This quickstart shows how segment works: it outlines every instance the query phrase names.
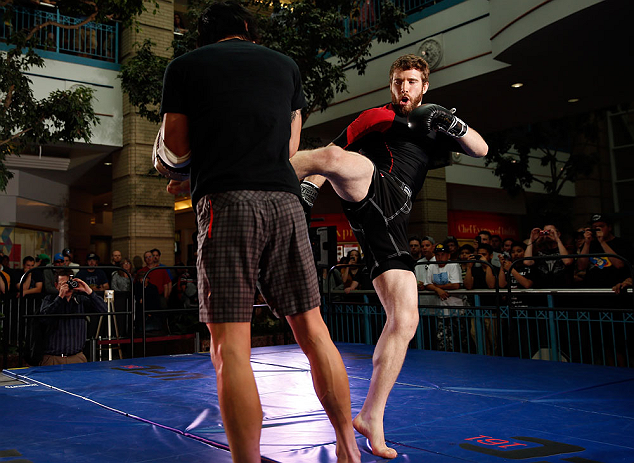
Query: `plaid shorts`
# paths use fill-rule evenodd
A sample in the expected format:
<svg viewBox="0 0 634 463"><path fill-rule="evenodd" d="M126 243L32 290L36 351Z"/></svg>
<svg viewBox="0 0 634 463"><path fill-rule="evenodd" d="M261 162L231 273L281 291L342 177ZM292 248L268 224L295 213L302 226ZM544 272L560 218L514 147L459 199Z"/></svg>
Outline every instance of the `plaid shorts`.
<svg viewBox="0 0 634 463"><path fill-rule="evenodd" d="M277 316L286 316L307 311L320 305L320 299L315 265L303 211L297 196L288 192L239 190L206 195L197 203L198 237L198 254L197 261L200 310L200 321L206 323L251 322L256 286L259 279L262 294Z"/></svg>

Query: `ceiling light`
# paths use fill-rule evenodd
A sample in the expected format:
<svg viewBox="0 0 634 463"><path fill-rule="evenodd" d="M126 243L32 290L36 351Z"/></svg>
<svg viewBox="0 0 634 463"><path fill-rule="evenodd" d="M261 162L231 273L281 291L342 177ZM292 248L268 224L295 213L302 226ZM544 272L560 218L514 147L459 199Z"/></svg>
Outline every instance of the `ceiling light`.
<svg viewBox="0 0 634 463"><path fill-rule="evenodd" d="M523 86L524 84L520 82L516 83L515 83L510 86L513 88L519 88Z"/></svg>
<svg viewBox="0 0 634 463"><path fill-rule="evenodd" d="M112 164L112 162L104 162L104 165L107 166L111 166Z"/></svg>
<svg viewBox="0 0 634 463"><path fill-rule="evenodd" d="M108 206L108 203L104 203L103 206Z"/></svg>
<svg viewBox="0 0 634 463"><path fill-rule="evenodd" d="M579 101L579 99L577 98L572 98L567 101L570 103L575 103Z"/></svg>

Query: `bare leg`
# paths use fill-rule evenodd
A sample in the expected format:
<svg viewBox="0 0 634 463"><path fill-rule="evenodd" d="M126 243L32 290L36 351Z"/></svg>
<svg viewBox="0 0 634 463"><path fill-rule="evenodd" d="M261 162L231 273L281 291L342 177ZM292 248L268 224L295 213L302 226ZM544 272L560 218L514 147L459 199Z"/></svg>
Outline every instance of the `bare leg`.
<svg viewBox="0 0 634 463"><path fill-rule="evenodd" d="M237 463L261 463L260 446L260 438L262 422L262 409L250 361L251 342L250 333L251 323L208 323L207 326L211 334L211 359L216 371L219 402L225 430L229 444L233 461Z"/></svg>
<svg viewBox="0 0 634 463"><path fill-rule="evenodd" d="M338 463L351 462L360 462L360 453L358 449L352 424L350 395L348 377L341 356L331 340L330 335L317 307L307 312L286 317L293 331L296 340L308 358L311 366L311 373L316 393L334 428L337 442L336 449Z"/></svg>
<svg viewBox="0 0 634 463"><path fill-rule="evenodd" d="M386 313L387 319L373 355L373 372L367 397L360 412L353 421L355 429L369 439L373 454L386 458L394 458L398 455L394 449L387 447L384 436L383 421L386 403L390 392L402 368L409 342L414 335L419 321L416 276L410 271L394 269L384 273L372 281Z"/></svg>
<svg viewBox="0 0 634 463"><path fill-rule="evenodd" d="M354 202L360 201L366 196L371 183L374 166L368 158L357 153L346 151L334 145L309 151L299 151L291 159L291 163L299 179L318 174L328 179L336 192L343 200ZM323 181L315 180L314 182L320 187ZM315 179L311 177L311 182Z"/></svg>

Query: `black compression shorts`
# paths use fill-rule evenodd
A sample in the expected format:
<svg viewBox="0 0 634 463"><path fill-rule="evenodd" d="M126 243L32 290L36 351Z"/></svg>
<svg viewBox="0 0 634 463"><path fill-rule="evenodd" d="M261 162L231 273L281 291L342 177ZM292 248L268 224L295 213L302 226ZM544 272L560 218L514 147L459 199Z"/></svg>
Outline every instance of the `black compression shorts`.
<svg viewBox="0 0 634 463"><path fill-rule="evenodd" d="M412 204L411 189L404 183L390 174L379 170L375 166L372 181L367 196L361 201L357 203L342 201L344 211L354 233L362 248L368 269L372 280L389 269L400 269L414 271L415 261L410 255L407 231Z"/></svg>

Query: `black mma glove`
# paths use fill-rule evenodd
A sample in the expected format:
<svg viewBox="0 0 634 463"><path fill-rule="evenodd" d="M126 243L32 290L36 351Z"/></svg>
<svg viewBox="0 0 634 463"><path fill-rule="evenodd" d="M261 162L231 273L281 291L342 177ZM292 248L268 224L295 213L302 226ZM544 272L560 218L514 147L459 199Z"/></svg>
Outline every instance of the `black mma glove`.
<svg viewBox="0 0 634 463"><path fill-rule="evenodd" d="M408 126L413 130L420 131L424 134L428 133L432 130L442 132L454 138L461 138L467 133L468 125L463 121L454 115L455 109L449 110L439 105L431 104L424 104L414 109L410 114L408 118Z"/></svg>
<svg viewBox="0 0 634 463"><path fill-rule="evenodd" d="M311 182L305 180L300 183L301 197L301 202L306 218L308 224L310 224L311 210L318 195L319 191L319 187Z"/></svg>

